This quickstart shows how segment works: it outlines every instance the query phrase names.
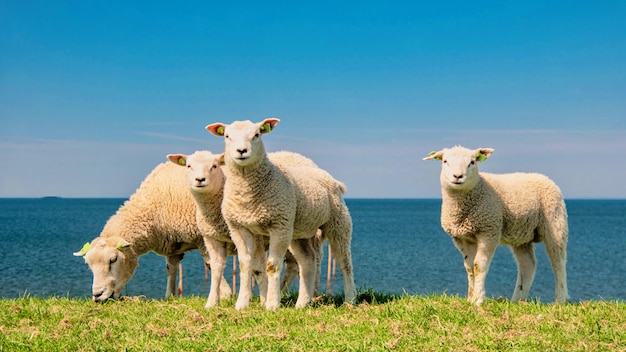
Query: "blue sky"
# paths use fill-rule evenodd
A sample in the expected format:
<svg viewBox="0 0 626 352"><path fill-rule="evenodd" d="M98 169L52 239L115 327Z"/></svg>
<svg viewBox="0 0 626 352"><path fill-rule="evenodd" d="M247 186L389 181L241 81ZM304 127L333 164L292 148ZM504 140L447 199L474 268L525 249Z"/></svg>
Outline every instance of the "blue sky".
<svg viewBox="0 0 626 352"><path fill-rule="evenodd" d="M264 140L268 151L286 149L306 154L347 185L347 197L391 197L428 198L439 197L439 163L422 161L429 151L460 144L471 148L490 147L496 151L480 170L492 172L543 172L556 181L567 198L626 198L626 156L626 1L552 1L424 2L417 1L271 2L99 2L1 1L0 12L0 197L35 197L53 195L68 197L129 197L151 169L170 153L190 153L198 149L223 150L223 141L203 129L208 123L277 117L282 121Z"/></svg>

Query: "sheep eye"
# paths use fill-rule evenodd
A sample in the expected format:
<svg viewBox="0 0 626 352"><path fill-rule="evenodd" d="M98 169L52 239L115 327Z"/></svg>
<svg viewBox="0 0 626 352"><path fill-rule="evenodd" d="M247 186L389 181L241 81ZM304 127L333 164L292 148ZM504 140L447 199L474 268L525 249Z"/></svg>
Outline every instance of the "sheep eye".
<svg viewBox="0 0 626 352"><path fill-rule="evenodd" d="M212 167L212 169L217 169L217 165L214 164Z"/></svg>
<svg viewBox="0 0 626 352"><path fill-rule="evenodd" d="M256 139L261 135L258 133L256 133L254 137L254 139Z"/></svg>
<svg viewBox="0 0 626 352"><path fill-rule="evenodd" d="M113 257L110 259L110 262L111 264L116 262L117 260L117 256Z"/></svg>
<svg viewBox="0 0 626 352"><path fill-rule="evenodd" d="M475 162L473 159L470 163L470 166L475 164Z"/></svg>

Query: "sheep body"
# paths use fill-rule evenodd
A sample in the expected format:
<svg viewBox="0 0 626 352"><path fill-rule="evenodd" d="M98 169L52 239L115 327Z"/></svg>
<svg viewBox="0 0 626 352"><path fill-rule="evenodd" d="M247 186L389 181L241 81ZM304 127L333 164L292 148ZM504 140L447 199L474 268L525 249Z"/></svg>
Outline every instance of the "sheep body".
<svg viewBox="0 0 626 352"><path fill-rule="evenodd" d="M278 166L269 160L260 136L271 131L280 120L267 119L259 123L247 121L236 121L229 125L218 123L206 126L211 133L225 137L225 168L226 180L222 211L231 232L231 237L236 245L240 259L241 279L240 293L235 308L242 309L248 307L251 295L250 279L254 273L262 293L266 289L266 299L261 295L262 303L268 309L277 309L280 303L278 280L283 258L288 248L294 255L299 265L300 287L296 308L304 307L312 298L315 273L315 249L312 241L319 228L329 241L342 272L346 302L352 302L356 296L352 268L350 246L352 222L343 198L344 185L319 168ZM265 262L259 243L263 242L262 237L269 237L269 256Z"/></svg>
<svg viewBox="0 0 626 352"><path fill-rule="evenodd" d="M527 300L535 274L536 266L533 243L544 242L555 276L556 302L565 302L568 298L566 278L566 249L568 237L567 210L560 189L554 182L544 175L535 173L523 173L497 174L478 172L477 162L487 159L494 150L489 148L481 148L473 150L457 146L450 149L445 149L427 156L424 160L436 159L443 161L440 177L442 192L441 226L453 239L454 243L464 257L464 263L468 277L468 299L479 305L485 300L485 279L496 248L499 244L509 245L518 265L518 274L512 301Z"/></svg>
<svg viewBox="0 0 626 352"><path fill-rule="evenodd" d="M83 256L93 273L94 277L92 291L94 301L101 301L111 298L118 298L123 288L133 276L140 256L150 251L166 257L167 282L166 297L174 295L178 265L187 251L199 249L206 264L210 261L202 236L196 224L196 208L194 200L187 189L184 170L169 163L162 163L155 167L131 197L108 219L99 236L93 239L89 247L73 255ZM224 295L231 295L230 288L222 276L220 280Z"/></svg>

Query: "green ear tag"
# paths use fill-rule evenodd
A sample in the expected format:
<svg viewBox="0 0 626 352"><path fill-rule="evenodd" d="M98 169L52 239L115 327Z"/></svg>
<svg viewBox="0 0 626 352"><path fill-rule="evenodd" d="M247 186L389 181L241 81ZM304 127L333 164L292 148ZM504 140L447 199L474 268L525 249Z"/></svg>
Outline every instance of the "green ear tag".
<svg viewBox="0 0 626 352"><path fill-rule="evenodd" d="M179 164L184 166L185 164L186 166L186 161L184 157L183 159L182 156L178 161Z"/></svg>
<svg viewBox="0 0 626 352"><path fill-rule="evenodd" d="M267 131L266 132L266 133L271 131L271 125L269 123L265 123L262 127L261 130Z"/></svg>
<svg viewBox="0 0 626 352"><path fill-rule="evenodd" d="M221 135L225 134L224 133L224 128L223 126L219 126L218 128L217 126L216 132Z"/></svg>
<svg viewBox="0 0 626 352"><path fill-rule="evenodd" d="M431 156L437 153L436 151L433 151L429 152L428 156Z"/></svg>
<svg viewBox="0 0 626 352"><path fill-rule="evenodd" d="M477 156L477 161L479 162L483 162L487 158L485 154L479 153Z"/></svg>

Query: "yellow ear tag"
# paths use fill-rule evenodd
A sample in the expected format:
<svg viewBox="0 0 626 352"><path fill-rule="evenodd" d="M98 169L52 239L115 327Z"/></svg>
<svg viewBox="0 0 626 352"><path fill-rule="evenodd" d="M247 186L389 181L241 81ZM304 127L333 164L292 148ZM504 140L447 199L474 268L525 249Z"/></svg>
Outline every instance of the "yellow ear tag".
<svg viewBox="0 0 626 352"><path fill-rule="evenodd" d="M184 166L185 164L186 166L186 161L184 157L183 159L182 156L178 161L179 164Z"/></svg>
<svg viewBox="0 0 626 352"><path fill-rule="evenodd" d="M477 156L477 161L479 162L483 162L487 158L485 154L479 153Z"/></svg>
<svg viewBox="0 0 626 352"><path fill-rule="evenodd" d="M225 134L224 133L224 128L223 126L219 126L218 128L217 126L216 132L221 135Z"/></svg>
<svg viewBox="0 0 626 352"><path fill-rule="evenodd" d="M84 257L86 254L90 249L90 243L88 242L86 242L83 246L79 252L74 252L73 255L76 256L80 256Z"/></svg>
<svg viewBox="0 0 626 352"><path fill-rule="evenodd" d="M265 123L262 127L261 130L267 131L265 132L267 133L271 131L271 125L269 123Z"/></svg>
<svg viewBox="0 0 626 352"><path fill-rule="evenodd" d="M124 242L120 241L116 246L115 248L119 250L127 248L127 247L131 245L125 245Z"/></svg>
<svg viewBox="0 0 626 352"><path fill-rule="evenodd" d="M83 246L79 252L81 253L85 253L89 251L90 247L90 243L88 242L86 242Z"/></svg>

